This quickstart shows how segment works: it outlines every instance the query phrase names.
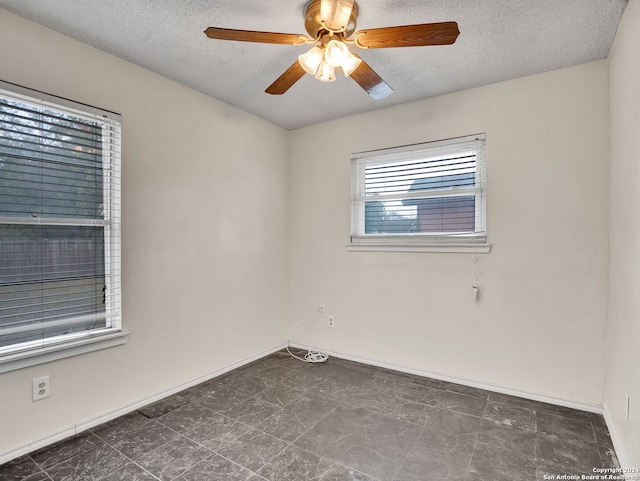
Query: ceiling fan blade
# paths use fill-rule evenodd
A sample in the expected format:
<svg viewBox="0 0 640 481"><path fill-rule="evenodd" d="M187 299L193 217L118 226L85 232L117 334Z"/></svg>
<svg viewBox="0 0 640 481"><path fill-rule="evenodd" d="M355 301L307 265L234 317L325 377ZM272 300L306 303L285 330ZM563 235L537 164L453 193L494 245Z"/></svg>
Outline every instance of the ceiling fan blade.
<svg viewBox="0 0 640 481"><path fill-rule="evenodd" d="M213 39L253 42L264 43L279 44L296 45L305 43L303 35L295 34L241 30L227 29L214 27L210 27L205 30L206 36Z"/></svg>
<svg viewBox="0 0 640 481"><path fill-rule="evenodd" d="M355 36L358 46L365 48L383 48L440 45L449 45L454 43L460 33L456 22L441 22L435 23L391 27L363 30L356 32Z"/></svg>
<svg viewBox="0 0 640 481"><path fill-rule="evenodd" d="M320 13L320 20L328 27L333 30L339 30L347 27L354 6L355 0L321 0Z"/></svg>
<svg viewBox="0 0 640 481"><path fill-rule="evenodd" d="M306 72L302 67L298 61L297 61L288 69L265 90L265 92L274 95L279 95L283 94L293 86Z"/></svg>
<svg viewBox="0 0 640 481"><path fill-rule="evenodd" d="M385 98L394 92L389 85L363 60L353 73L349 76L364 89L372 98L376 100Z"/></svg>

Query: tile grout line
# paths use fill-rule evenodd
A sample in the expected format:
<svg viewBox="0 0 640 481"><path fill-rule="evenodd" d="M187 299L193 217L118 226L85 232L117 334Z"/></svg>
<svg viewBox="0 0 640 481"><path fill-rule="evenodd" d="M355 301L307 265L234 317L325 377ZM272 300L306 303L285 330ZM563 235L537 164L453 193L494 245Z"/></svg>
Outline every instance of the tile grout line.
<svg viewBox="0 0 640 481"><path fill-rule="evenodd" d="M322 459L327 459L317 454L293 444L312 429L322 420L329 416L332 413L330 412L323 416L315 422L307 429L287 444L283 449L278 452L267 462L259 468L261 469L274 459L277 457L290 447L292 446L296 448L314 455ZM280 437L276 439L281 439ZM325 473L323 477L327 474ZM328 460L329 461L333 463L332 461ZM263 432L265 431L259 430Z"/></svg>
<svg viewBox="0 0 640 481"><path fill-rule="evenodd" d="M272 456L254 472L254 473L264 479L258 472L273 460L283 453L286 450L290 447L293 446L298 449L308 452L322 459L326 459L316 454L294 445L295 441L311 430L311 429L323 419L331 413L327 413L327 414L319 419L315 422L307 429L293 440L288 442L286 446ZM301 398L306 394L311 394L306 389L294 388L290 388L300 390L301 394L294 400L288 404L284 406L280 406L278 411L274 412L262 421L252 428L277 439L287 442L287 441L277 437L257 427L271 417L280 412L284 411L284 409L292 404ZM286 385L281 382L279 384L284 386L286 389L290 387ZM293 371L288 377L293 375L297 371ZM327 474L325 473L322 477L323 477ZM237 463L233 463L242 466ZM218 454L223 457L225 456ZM240 436L239 437L234 439L238 439ZM232 460L228 460L232 462Z"/></svg>
<svg viewBox="0 0 640 481"><path fill-rule="evenodd" d="M484 422L484 418L487 413L487 409L489 408L489 396L486 397L485 404L485 408L481 417L480 418L480 424L476 433L474 441L474 445L471 456L468 463L466 471L468 473L472 473L471 469L471 465L474 457L476 453L476 449L479 441L479 437L480 431L482 427L482 423Z"/></svg>
<svg viewBox="0 0 640 481"><path fill-rule="evenodd" d="M218 456L223 459L224 459L244 470L261 478L267 480L263 476L258 473L259 469L255 471L246 467L235 461L223 455L216 452L211 455L204 460L199 461L198 463L188 470L173 478L169 481L175 481L178 477L183 475L203 462L208 459L214 456ZM261 469L264 465L268 464L268 462L259 468Z"/></svg>
<svg viewBox="0 0 640 481"><path fill-rule="evenodd" d="M534 418L534 461L535 465L536 475L538 474L539 463L538 456L538 415L536 409L532 409L533 414Z"/></svg>
<svg viewBox="0 0 640 481"><path fill-rule="evenodd" d="M197 399L189 397L189 402L156 418L146 418L151 420L150 421L162 426L174 432L177 435L161 445L142 455L135 459L133 459L123 453L102 437L93 432L92 433L110 447L119 453L137 466L147 472L160 481L163 481L159 477L149 471L135 460L152 453L167 445L176 439L183 438L210 452L210 454L197 462L192 466L176 475L170 480L175 480L199 464L209 459L215 455L219 455L218 452L223 446L216 450L211 449L173 428L162 423L159 419L174 412L183 407L191 404L195 404L213 413L224 417L232 421L248 428L248 431L237 436L228 442L233 442L254 428L245 424L238 420L231 418L223 413L212 409L199 403ZM203 421L195 424L192 428L206 423Z"/></svg>
<svg viewBox="0 0 640 481"><path fill-rule="evenodd" d="M361 472L353 468L344 465L308 450L295 444L295 442L309 432L318 424L323 420L330 416L335 407L332 410L321 417L312 424L304 431L291 441L290 441L288 445L278 452L259 468L258 471L260 470L285 451L291 447L293 447L307 453L326 461L332 465L340 466L348 470L353 469L354 471ZM313 396L333 402L340 406L340 405L362 409L373 414L381 414L363 408L346 403L342 401L315 393L308 390L309 388L305 386L304 388L297 387L303 392L300 396L286 406L282 407L283 410L305 395ZM267 433L258 427L259 423L255 428L264 433L273 436L269 433ZM325 478L328 472L328 471L321 476L320 481ZM376 479L364 474L373 481L377 481ZM270 417L276 414L274 412ZM371 390L373 394L375 391ZM394 418L388 417L391 419L396 419Z"/></svg>
<svg viewBox="0 0 640 481"><path fill-rule="evenodd" d="M35 474L28 477L30 477L35 476L33 475L38 474L43 473L49 480L53 479L49 476L49 474L43 466L42 467L40 463L37 463L30 453L26 456L37 466L40 471L37 473L33 473Z"/></svg>
<svg viewBox="0 0 640 481"><path fill-rule="evenodd" d="M128 460L128 462L132 463L145 471L155 478L156 480L161 481L161 479L141 466L133 459L128 456L111 444L106 440L100 436L93 432L91 433L102 441L106 445ZM99 479L101 479L125 467L126 464L106 474ZM170 440L162 445L163 446L169 442ZM162 446L159 446L153 450L157 449Z"/></svg>
<svg viewBox="0 0 640 481"><path fill-rule="evenodd" d="M427 424L423 425L416 439L408 450L402 462L394 474L394 475L391 481L395 481L399 473L402 469L408 458L411 452L427 427L428 425L428 421Z"/></svg>

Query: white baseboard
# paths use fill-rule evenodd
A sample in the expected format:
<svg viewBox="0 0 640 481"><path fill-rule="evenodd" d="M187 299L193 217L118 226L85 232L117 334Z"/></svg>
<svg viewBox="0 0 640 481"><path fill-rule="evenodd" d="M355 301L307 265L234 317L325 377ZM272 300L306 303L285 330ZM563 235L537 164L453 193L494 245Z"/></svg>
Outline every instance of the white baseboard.
<svg viewBox="0 0 640 481"><path fill-rule="evenodd" d="M485 390L556 405L599 414L603 414L603 408L599 405L588 404L539 394L522 391L491 384L424 370L421 370L374 360L342 353L290 341L289 345L296 348L317 350L338 358L398 371L419 376L426 377L473 387Z"/></svg>
<svg viewBox="0 0 640 481"><path fill-rule="evenodd" d="M222 367L205 375L152 395L91 418L47 436L5 453L0 453L0 465L24 455L75 435L106 422L146 406L178 392L224 374L263 357L285 348L288 344L284 342Z"/></svg>
<svg viewBox="0 0 640 481"><path fill-rule="evenodd" d="M612 443L621 468L626 469L632 468L631 464L624 448L622 440L607 406L606 403L603 409L603 413L606 424L608 428ZM637 469L637 466L632 467Z"/></svg>

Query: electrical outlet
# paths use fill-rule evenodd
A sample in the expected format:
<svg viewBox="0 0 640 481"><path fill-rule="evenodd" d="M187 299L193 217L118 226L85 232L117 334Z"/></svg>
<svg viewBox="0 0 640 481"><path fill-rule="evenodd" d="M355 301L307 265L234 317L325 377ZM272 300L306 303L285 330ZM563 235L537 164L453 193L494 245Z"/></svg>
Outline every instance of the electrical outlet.
<svg viewBox="0 0 640 481"><path fill-rule="evenodd" d="M50 396L50 380L49 375L41 378L33 380L32 383L32 393L34 402L48 397Z"/></svg>
<svg viewBox="0 0 640 481"><path fill-rule="evenodd" d="M324 313L326 312L326 305L325 301L321 301L319 305L318 310L319 312Z"/></svg>
<svg viewBox="0 0 640 481"><path fill-rule="evenodd" d="M335 328L335 319L333 315L329 315L328 317L327 315L327 324L329 328Z"/></svg>

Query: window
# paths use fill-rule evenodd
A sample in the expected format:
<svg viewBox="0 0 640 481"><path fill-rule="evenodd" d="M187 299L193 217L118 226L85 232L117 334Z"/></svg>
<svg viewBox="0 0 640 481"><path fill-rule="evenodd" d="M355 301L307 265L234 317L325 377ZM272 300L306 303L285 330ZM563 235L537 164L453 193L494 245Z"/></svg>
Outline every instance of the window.
<svg viewBox="0 0 640 481"><path fill-rule="evenodd" d="M127 338L121 331L120 298L120 116L2 83L0 87L0 372L121 343Z"/></svg>
<svg viewBox="0 0 640 481"><path fill-rule="evenodd" d="M355 154L352 158L351 235L350 250L402 250L488 252L491 246L486 243L485 135L467 137Z"/></svg>

